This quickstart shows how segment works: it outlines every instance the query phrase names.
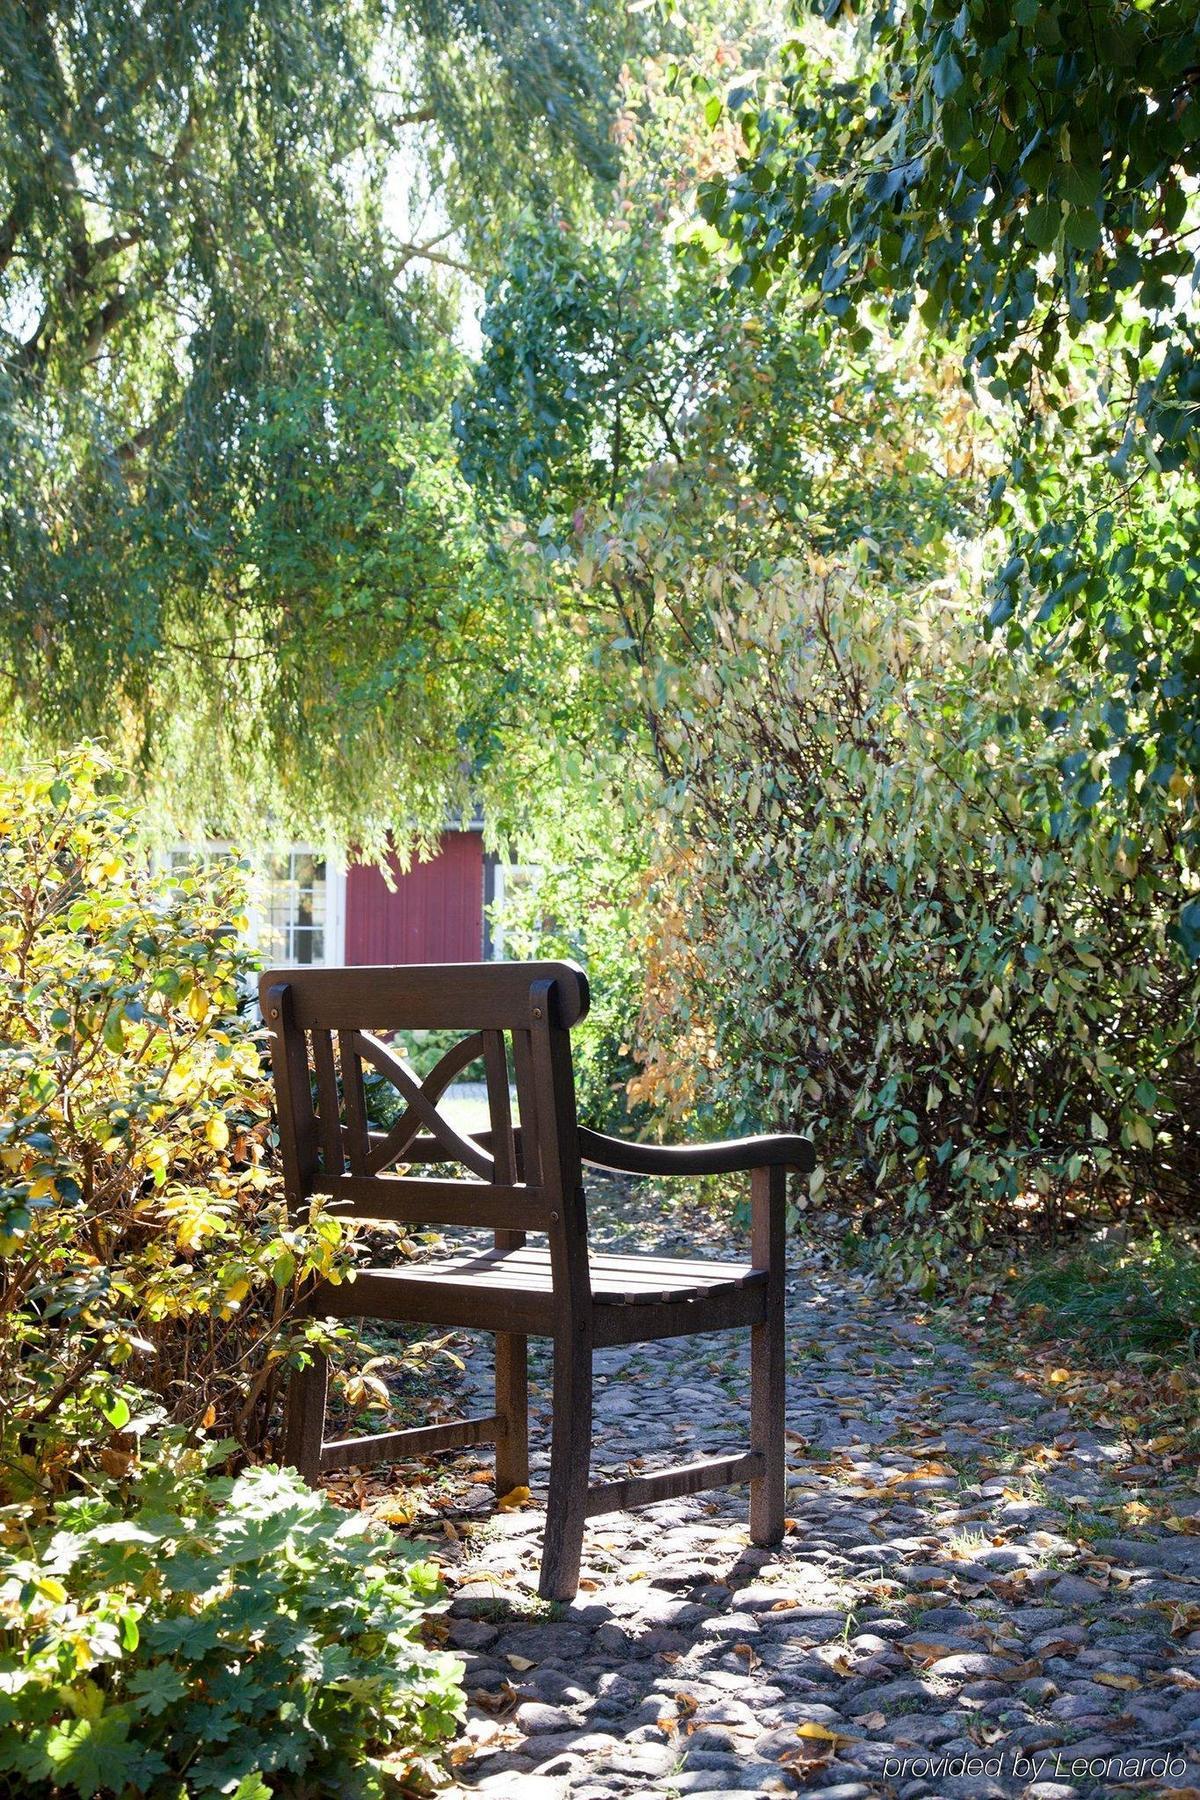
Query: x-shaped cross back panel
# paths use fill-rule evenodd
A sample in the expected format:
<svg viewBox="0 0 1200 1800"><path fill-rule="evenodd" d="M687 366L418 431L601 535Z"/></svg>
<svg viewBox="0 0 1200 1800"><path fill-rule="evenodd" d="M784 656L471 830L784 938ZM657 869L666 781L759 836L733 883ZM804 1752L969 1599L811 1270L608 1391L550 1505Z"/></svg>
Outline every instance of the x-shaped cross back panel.
<svg viewBox="0 0 1200 1800"><path fill-rule="evenodd" d="M484 1036L479 1031L459 1041L440 1060L423 1082L412 1067L371 1034L360 1030L349 1034L349 1049L389 1080L409 1104L384 1137L370 1148L366 1160L366 1174L375 1175L404 1156L422 1130L430 1133L449 1155L489 1182L495 1180L495 1161L492 1155L458 1130L437 1110L437 1102L456 1076L484 1053Z"/></svg>

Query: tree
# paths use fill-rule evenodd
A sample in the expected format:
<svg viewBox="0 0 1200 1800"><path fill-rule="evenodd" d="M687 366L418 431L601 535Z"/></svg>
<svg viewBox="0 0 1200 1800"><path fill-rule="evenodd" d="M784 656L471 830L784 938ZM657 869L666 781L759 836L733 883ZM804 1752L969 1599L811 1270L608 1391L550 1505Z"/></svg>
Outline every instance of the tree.
<svg viewBox="0 0 1200 1800"><path fill-rule="evenodd" d="M785 267L858 343L872 311L901 326L914 309L957 347L983 404L1007 417L1011 455L990 496L1011 541L995 572L991 621L1017 650L1032 639L1059 657L1066 703L1101 670L1111 705L1080 759L1063 772L1086 807L1106 783L1133 796L1147 780L1164 784L1200 772L1200 543L1198 315L1192 297L1200 144L1200 18L1190 0L961 0L897 0L866 7L858 21L836 0L824 10L836 29L806 28L782 53L782 92L766 81L735 86L726 99L744 139L736 167L701 184L700 208L735 250L734 285L762 293Z"/></svg>
<svg viewBox="0 0 1200 1800"><path fill-rule="evenodd" d="M521 200L557 177L560 204L583 204L591 185L611 174L610 95L626 33L605 23L589 34L571 0L557 10L326 0L203 0L187 7L119 1L85 8L36 0L0 7L0 601L0 666L18 730L56 741L93 729L120 740L181 821L230 829L272 803L284 827L316 830L332 816L368 843L397 815L432 830L472 761L470 704L492 678L470 576L478 556L444 421L462 366L454 345L462 279Z"/></svg>
<svg viewBox="0 0 1200 1800"><path fill-rule="evenodd" d="M767 303L713 279L713 268L680 242L692 225L691 194L709 155L704 90L663 60L625 83L621 122L627 161L613 208L584 226L556 218L528 223L489 289L482 356L455 416L464 470L491 510L529 533L513 563L532 581L545 620L526 668L531 679L543 652L546 674L540 698L562 744L582 740L594 761L618 744L617 785L628 789L632 700L660 775L668 772L659 741L675 668L703 660L713 640L714 601L739 586L747 609L778 559L818 549L831 553L866 534L872 555L899 588L941 567L947 535L970 528L972 492L989 466L986 438L964 427L969 409L955 375L874 333L860 353L811 315L796 284L783 281Z"/></svg>

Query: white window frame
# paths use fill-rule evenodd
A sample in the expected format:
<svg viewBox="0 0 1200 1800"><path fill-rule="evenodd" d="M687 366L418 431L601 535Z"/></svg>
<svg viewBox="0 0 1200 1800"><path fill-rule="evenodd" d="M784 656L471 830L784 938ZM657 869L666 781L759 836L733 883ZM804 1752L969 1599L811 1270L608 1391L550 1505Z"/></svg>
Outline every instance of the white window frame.
<svg viewBox="0 0 1200 1800"><path fill-rule="evenodd" d="M490 931L491 945L491 961L505 960L506 953L503 917L503 909L508 889L514 877L527 879L530 885L536 888L540 883L544 872L541 864L509 863L498 861L494 865L493 888L490 907L491 919Z"/></svg>
<svg viewBox="0 0 1200 1800"><path fill-rule="evenodd" d="M248 893L246 942L264 955L268 928L266 889L269 882L268 863L286 855L310 855L326 864L325 893L324 956L314 967L339 967L345 964L345 951L347 867L343 857L329 850L305 841L291 841L273 850L265 857L250 856L251 874ZM200 842L181 841L171 845L167 855L182 853L197 857L206 857L235 849L233 840L211 838ZM170 872L169 860L155 859L164 872Z"/></svg>

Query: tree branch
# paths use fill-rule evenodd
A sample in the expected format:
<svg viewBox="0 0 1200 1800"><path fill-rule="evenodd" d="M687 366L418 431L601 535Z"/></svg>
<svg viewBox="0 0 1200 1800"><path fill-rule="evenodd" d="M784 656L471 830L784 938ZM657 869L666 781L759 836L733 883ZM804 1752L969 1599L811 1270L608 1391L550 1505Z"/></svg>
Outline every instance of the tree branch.
<svg viewBox="0 0 1200 1800"><path fill-rule="evenodd" d="M450 227L422 245L406 243L399 246L402 256L395 273L399 274L413 259L421 259L452 268L466 274L479 281L484 279L483 272L462 260L437 250L435 246L453 236L456 228Z"/></svg>

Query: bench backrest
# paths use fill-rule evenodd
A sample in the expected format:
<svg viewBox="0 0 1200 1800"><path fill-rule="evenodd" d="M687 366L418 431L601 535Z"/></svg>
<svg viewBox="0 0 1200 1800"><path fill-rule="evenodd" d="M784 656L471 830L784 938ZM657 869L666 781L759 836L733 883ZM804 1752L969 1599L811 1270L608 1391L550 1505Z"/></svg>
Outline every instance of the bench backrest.
<svg viewBox="0 0 1200 1800"><path fill-rule="evenodd" d="M589 990L583 970L568 962L270 969L259 980L261 1011L268 1029L277 1095L286 1197L293 1211L315 1194L328 1195L333 1213L412 1223L479 1226L494 1230L501 1245L512 1248L526 1230L548 1233L556 1280L586 1293L586 1232L569 1031L588 1012ZM438 1101L457 1075L478 1059L485 1067L490 1130L464 1135L438 1109ZM457 1030L464 1034L423 1081L381 1034L420 1029ZM389 1130L373 1131L368 1122L363 1068L372 1068L394 1084L406 1106ZM458 1172L436 1177L395 1174L395 1166L448 1164ZM519 1129L513 1130L509 1068L516 1087Z"/></svg>

